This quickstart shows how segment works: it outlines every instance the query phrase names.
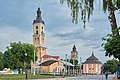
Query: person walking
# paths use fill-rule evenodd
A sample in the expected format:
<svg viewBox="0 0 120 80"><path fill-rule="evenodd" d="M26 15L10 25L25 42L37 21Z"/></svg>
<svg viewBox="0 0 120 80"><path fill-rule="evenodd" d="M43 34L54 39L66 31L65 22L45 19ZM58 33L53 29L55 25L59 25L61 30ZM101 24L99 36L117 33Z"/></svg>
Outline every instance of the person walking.
<svg viewBox="0 0 120 80"><path fill-rule="evenodd" d="M108 76L109 74L107 70L105 73L105 76L106 80L108 79Z"/></svg>

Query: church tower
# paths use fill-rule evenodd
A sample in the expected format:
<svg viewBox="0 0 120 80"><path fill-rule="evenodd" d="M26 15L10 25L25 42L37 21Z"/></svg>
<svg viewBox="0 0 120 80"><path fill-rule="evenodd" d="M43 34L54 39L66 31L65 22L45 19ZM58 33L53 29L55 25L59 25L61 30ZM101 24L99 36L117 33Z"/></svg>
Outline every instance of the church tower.
<svg viewBox="0 0 120 80"><path fill-rule="evenodd" d="M71 59L78 59L78 52L76 50L76 46L74 44L73 49L71 52Z"/></svg>
<svg viewBox="0 0 120 80"><path fill-rule="evenodd" d="M45 38L45 31L44 33L45 28L45 24L43 20L42 20L40 8L38 8L37 13L36 19L33 21L33 43L36 48L37 48L37 54L39 63L41 61L41 57L46 54L46 51L47 47L46 49Z"/></svg>

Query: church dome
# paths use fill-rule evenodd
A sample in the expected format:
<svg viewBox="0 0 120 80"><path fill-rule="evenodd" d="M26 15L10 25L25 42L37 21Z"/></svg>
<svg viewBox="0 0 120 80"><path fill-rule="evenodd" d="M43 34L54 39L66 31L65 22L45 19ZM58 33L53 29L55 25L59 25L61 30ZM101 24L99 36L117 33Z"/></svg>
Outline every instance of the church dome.
<svg viewBox="0 0 120 80"><path fill-rule="evenodd" d="M89 60L99 60L94 56L93 52L92 55L88 58L86 59Z"/></svg>
<svg viewBox="0 0 120 80"><path fill-rule="evenodd" d="M88 57L84 63L85 64L102 64L99 60L99 59L95 57L93 53L92 54L89 58Z"/></svg>
<svg viewBox="0 0 120 80"><path fill-rule="evenodd" d="M33 24L37 23L41 23L45 24L43 20L42 20L40 8L38 8L37 12L37 16L35 20L34 19Z"/></svg>

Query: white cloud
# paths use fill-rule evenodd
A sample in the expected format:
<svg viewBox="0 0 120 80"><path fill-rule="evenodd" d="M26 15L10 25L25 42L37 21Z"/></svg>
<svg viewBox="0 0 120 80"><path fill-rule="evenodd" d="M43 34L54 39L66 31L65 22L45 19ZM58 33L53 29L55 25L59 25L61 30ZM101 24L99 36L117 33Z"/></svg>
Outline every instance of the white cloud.
<svg viewBox="0 0 120 80"><path fill-rule="evenodd" d="M1 43L0 47L0 51L4 51L7 45L8 47L11 42L16 42L20 41L26 43L32 43L32 35L28 30L27 32L22 30L21 30L15 26L3 26L5 27L0 27L0 39L1 37L0 41Z"/></svg>
<svg viewBox="0 0 120 80"><path fill-rule="evenodd" d="M75 41L76 46L80 56L81 56L83 61L90 56L92 51L94 51L96 56L97 57L103 62L109 58L107 58L104 56L104 52L100 50L102 49L100 45L101 45L102 41L101 42L102 37L106 36L110 31L110 24L107 18L107 15L100 11L95 11L89 23L86 23L86 27L84 30L83 25L83 24L81 21L77 24L73 24L71 21L70 11L67 6L66 4L62 5L59 2L59 0L41 0L40 5L40 6L42 13L42 17L45 22L46 41L47 47L47 54L53 55L57 55L64 59L66 53L69 54L69 56ZM33 28L31 22L35 19L36 15L36 11L38 6L37 0L33 0L29 1L30 0L25 1L23 5L22 3L22 6L18 6L21 5L15 0L9 3L15 5L10 5L4 0L2 2L7 4L2 5L2 9L0 6L1 11L0 15L2 15L1 17L0 20L0 39L0 51L4 51L6 46L8 46L10 42L19 41L23 42L32 43L32 32ZM120 18L117 17L117 20L120 21ZM6 16L9 18L11 19L6 19ZM10 24L14 25L16 26L10 26ZM4 26L4 24L7 25L9 26ZM19 5L16 5L16 3L19 4ZM2 14L6 14L6 15L4 15ZM7 15L7 14L11 14L9 15Z"/></svg>

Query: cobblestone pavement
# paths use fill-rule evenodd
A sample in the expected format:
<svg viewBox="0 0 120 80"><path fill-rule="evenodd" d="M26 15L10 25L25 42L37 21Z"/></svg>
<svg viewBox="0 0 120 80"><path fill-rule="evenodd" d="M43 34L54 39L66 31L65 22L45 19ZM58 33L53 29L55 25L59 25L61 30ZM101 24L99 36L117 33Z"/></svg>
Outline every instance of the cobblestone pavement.
<svg viewBox="0 0 120 80"><path fill-rule="evenodd" d="M33 80L106 80L104 75L92 75L94 76L90 75L86 75L88 76L84 75L82 76L77 77L73 77L61 78L57 78L43 79L30 79ZM115 75L109 75L109 76L108 80L113 80L113 77L115 77Z"/></svg>

